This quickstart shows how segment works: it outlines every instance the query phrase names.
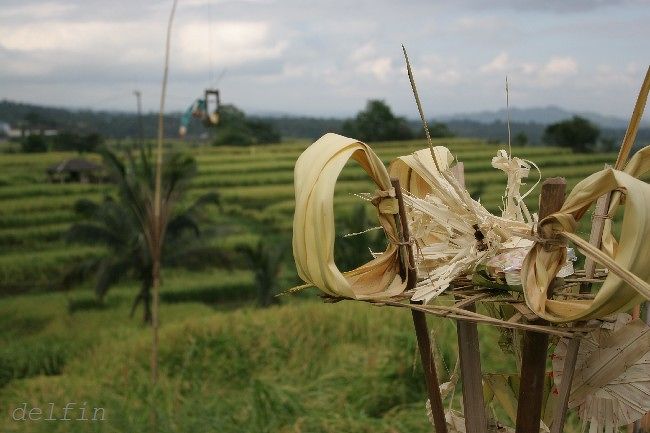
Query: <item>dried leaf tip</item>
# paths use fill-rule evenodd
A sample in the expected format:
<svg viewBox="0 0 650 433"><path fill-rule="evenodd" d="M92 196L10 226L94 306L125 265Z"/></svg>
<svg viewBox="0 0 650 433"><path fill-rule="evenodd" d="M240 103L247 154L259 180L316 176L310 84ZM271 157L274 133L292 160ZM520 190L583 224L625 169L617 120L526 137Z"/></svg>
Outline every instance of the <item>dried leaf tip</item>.
<svg viewBox="0 0 650 433"><path fill-rule="evenodd" d="M439 171L439 167L434 152L433 145L428 126L428 124L425 118L415 82L408 56L405 46L402 43L402 48L406 64L407 72L414 97L418 110L423 126L427 140L435 166Z"/></svg>
<svg viewBox="0 0 650 433"><path fill-rule="evenodd" d="M512 158L511 135L510 117L509 98L509 88L508 77L506 74L505 81L506 103L507 121L508 143L508 147L509 159Z"/></svg>
<svg viewBox="0 0 650 433"><path fill-rule="evenodd" d="M630 152L636 139L640 121L642 117L650 90L650 66L649 66L637 98L634 109L627 128L614 168L618 170L622 170L626 163Z"/></svg>

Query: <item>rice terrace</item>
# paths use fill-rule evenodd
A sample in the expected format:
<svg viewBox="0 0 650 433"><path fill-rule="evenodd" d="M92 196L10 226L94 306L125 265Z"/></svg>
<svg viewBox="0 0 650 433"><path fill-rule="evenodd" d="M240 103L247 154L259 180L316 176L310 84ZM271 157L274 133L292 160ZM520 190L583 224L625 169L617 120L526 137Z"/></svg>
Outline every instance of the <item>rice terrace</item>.
<svg viewBox="0 0 650 433"><path fill-rule="evenodd" d="M648 60L625 35L648 39L647 27L634 24L650 15L648 5L504 4L489 12L476 1L461 5L364 4L344 13L320 1L308 8L292 2L147 1L119 12L106 2L96 4L100 15L89 20L87 4L56 2L10 3L0 14L0 54L5 64L0 83L0 432L248 433L377 432L483 433L488 432L650 433L650 125L644 113L650 88ZM611 38L593 29L611 19ZM445 23L430 31L425 11ZM542 38L532 28L563 36ZM305 30L303 20L321 23ZM437 40L449 34L448 49Z"/></svg>

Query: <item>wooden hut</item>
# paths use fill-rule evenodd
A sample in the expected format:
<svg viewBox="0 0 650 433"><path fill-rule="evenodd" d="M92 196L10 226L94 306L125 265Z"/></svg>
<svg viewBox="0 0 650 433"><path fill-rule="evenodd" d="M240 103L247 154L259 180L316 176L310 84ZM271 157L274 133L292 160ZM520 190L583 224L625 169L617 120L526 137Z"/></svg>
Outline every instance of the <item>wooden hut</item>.
<svg viewBox="0 0 650 433"><path fill-rule="evenodd" d="M55 183L66 183L70 182L81 183L97 183L103 181L102 166L96 163L80 158L71 158L63 161L57 164L48 167L46 171L50 182Z"/></svg>

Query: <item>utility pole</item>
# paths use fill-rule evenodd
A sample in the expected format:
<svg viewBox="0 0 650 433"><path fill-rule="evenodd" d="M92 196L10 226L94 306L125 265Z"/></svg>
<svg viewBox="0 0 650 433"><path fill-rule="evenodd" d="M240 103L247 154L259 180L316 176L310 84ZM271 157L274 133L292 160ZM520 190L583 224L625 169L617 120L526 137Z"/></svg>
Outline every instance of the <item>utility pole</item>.
<svg viewBox="0 0 650 433"><path fill-rule="evenodd" d="M142 148L144 145L144 135L143 128L142 111L141 96L142 94L140 90L134 90L133 92L136 97L137 103L138 126L139 132L138 130L139 135L140 145Z"/></svg>

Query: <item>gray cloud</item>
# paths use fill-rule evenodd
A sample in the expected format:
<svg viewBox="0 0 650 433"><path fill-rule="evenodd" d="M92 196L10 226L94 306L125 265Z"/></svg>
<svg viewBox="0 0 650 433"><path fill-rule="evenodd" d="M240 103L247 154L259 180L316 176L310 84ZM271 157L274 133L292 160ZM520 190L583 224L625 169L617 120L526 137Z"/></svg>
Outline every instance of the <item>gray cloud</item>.
<svg viewBox="0 0 650 433"><path fill-rule="evenodd" d="M463 7L471 7L484 10L507 9L518 11L549 12L554 13L566 13L564 12L576 13L592 11L605 8L618 8L630 6L639 6L648 5L648 0L494 0L490 1L478 0L460 0L457 4Z"/></svg>
<svg viewBox="0 0 650 433"><path fill-rule="evenodd" d="M650 32L646 24L650 16L647 2L621 0L617 3L584 0L563 2L506 1L488 2L465 0L449 5L420 0L397 2L385 0L364 1L180 0L173 35L169 109L182 109L226 68L227 72L220 84L225 99L250 111L338 115L354 113L371 97L385 98L400 114L416 115L403 65L400 44L407 44L423 99L430 115L502 107L504 74L511 76L513 103L523 106L557 104L576 109L592 109L624 115L635 95L648 59L641 56ZM162 71L164 28L171 1L72 1L48 0L28 2L5 0L0 17L0 97L60 105L131 109L133 87L142 88L147 109L155 108Z"/></svg>

